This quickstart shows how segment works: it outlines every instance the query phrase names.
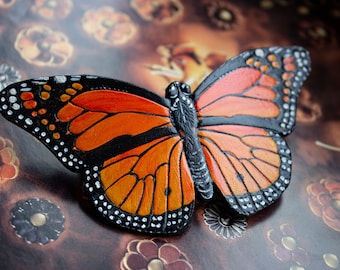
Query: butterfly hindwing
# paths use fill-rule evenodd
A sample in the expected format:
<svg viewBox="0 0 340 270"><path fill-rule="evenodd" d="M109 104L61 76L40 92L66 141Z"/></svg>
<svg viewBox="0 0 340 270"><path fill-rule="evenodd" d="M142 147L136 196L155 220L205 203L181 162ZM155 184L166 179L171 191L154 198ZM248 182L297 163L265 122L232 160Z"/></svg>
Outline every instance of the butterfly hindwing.
<svg viewBox="0 0 340 270"><path fill-rule="evenodd" d="M213 181L224 196L231 207L239 213L245 215L252 214L264 208L274 202L279 197L289 184L291 168L291 162L290 151L287 145L280 135L261 128L236 125L217 125L202 128L199 132L200 139L210 173Z"/></svg>
<svg viewBox="0 0 340 270"><path fill-rule="evenodd" d="M34 79L14 84L0 92L1 113L8 119L32 134L45 144L66 167L72 170L83 172L84 184L97 210L112 222L122 227L143 232L158 233L176 233L184 229L188 224L194 208L194 190L188 166L184 155L182 142L171 122L167 100L146 90L121 81L86 75L80 76L57 76Z"/></svg>
<svg viewBox="0 0 340 270"><path fill-rule="evenodd" d="M205 79L194 94L199 122L199 133L200 139L212 179L231 207L241 214L248 215L260 210L274 202L288 186L290 180L291 168L290 150L281 135L289 134L294 126L298 94L301 86L310 71L310 61L308 52L299 47L274 47L253 50L243 53L227 62Z"/></svg>
<svg viewBox="0 0 340 270"><path fill-rule="evenodd" d="M85 171L85 186L92 198L97 209L105 215L112 222L123 227L150 233L177 233L181 231L189 224L194 208L194 188L187 162L184 155L182 142L178 136L167 136L135 148L106 161L100 169L96 166Z"/></svg>

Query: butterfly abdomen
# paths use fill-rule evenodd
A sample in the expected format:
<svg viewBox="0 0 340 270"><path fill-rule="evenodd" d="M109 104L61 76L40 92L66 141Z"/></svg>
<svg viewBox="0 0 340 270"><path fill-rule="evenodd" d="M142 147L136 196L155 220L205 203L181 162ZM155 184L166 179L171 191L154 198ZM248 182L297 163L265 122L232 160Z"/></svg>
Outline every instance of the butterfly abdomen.
<svg viewBox="0 0 340 270"><path fill-rule="evenodd" d="M182 137L184 145L184 149L189 166L192 178L195 184L197 190L204 199L211 199L213 195L213 186L212 181L198 137L197 132L197 125L198 123L196 110L193 104L193 102L190 96L190 88L187 84L176 82L172 82L167 89L166 95L170 100L171 105L170 110L171 119L178 132Z"/></svg>
<svg viewBox="0 0 340 270"><path fill-rule="evenodd" d="M197 190L201 195L204 199L211 199L213 195L213 187L211 178L201 149L198 149L198 151L194 153L190 152L191 153L186 153L191 174Z"/></svg>

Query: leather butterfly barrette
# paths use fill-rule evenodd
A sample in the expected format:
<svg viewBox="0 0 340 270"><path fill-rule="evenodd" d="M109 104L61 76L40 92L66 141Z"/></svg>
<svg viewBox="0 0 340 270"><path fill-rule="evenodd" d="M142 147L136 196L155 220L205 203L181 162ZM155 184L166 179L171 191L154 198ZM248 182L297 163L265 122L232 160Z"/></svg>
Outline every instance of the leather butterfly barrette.
<svg viewBox="0 0 340 270"><path fill-rule="evenodd" d="M276 201L289 184L291 172L291 152L282 136L290 133L295 123L297 100L302 84L310 70L309 52L300 47L271 47L247 51L231 59L210 74L192 94L189 86L180 82L173 82L166 89L165 98L149 91L125 82L91 75L60 76L44 77L28 80L10 85L0 92L0 109L3 116L39 139L68 169L82 173L83 184L96 209L113 224L135 231L156 234L172 234L181 232L188 226L194 211L196 196L211 200L218 191L225 199L225 205L242 215L253 214Z"/></svg>

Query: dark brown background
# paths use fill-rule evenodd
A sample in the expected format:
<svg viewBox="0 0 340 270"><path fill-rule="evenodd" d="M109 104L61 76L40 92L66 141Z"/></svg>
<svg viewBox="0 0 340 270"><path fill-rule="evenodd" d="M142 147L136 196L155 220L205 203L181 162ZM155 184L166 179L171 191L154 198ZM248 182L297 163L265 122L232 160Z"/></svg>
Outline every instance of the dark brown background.
<svg viewBox="0 0 340 270"><path fill-rule="evenodd" d="M312 62L312 72L304 87L300 98L296 129L287 139L292 150L293 160L292 183L279 202L265 210L249 218L247 229L242 237L234 239L225 239L214 234L203 221L203 206L198 205L192 224L188 230L180 236L163 238L173 250L178 250L186 264L194 269L339 269L340 251L340 152L340 73L339 28L340 12L339 1L295 1L291 0L225 1L179 1L180 15L167 22L160 20L168 15L166 7L160 15L149 19L133 8L131 0L67 1L45 1L0 0L0 63L14 68L23 79L46 75L87 73L121 79L150 89L162 95L165 88L172 77L152 74L151 69L159 65L165 70L186 61L181 69L184 75L177 79L190 81L194 88L205 73L210 71L219 63L247 49L266 46L301 45L310 51ZM128 244L134 240L153 239L149 236L132 234L108 226L78 203L83 200L80 190L80 175L72 173L65 169L44 146L28 134L1 118L0 123L0 138L12 140L12 148L20 163L15 179L0 179L0 269L120 269L125 255L129 253ZM11 212L19 200L27 200L34 197L47 199L59 206L65 218L65 228L58 239L45 245L29 244L23 239L18 237L10 224ZM98 9L105 6L112 7L117 12L127 15L137 32L124 44L117 45L108 39L108 33L100 34L98 25L105 22L105 14ZM45 29L47 27L55 38L52 42L47 36L45 41L55 45L53 50L49 46L43 54L39 34L27 34L27 29ZM225 21L209 15L207 3L233 15ZM87 11L94 12L90 17L93 33L86 32L84 16ZM10 78L1 76L2 87L11 82ZM316 142L322 142L334 148L327 148ZM193 65L193 56L200 60ZM284 245L288 240L296 245ZM164 243L152 240L161 247ZM107 32L116 31L109 26ZM67 41L61 42L62 37L67 37ZM116 35L126 33L124 29ZM5 165L0 159L0 166ZM170 1L155 1L166 3Z"/></svg>

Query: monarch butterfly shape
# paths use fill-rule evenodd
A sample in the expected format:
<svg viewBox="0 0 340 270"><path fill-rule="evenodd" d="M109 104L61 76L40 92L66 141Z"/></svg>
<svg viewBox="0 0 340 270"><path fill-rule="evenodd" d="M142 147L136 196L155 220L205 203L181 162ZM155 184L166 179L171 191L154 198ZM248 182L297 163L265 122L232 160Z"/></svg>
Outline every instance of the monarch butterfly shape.
<svg viewBox="0 0 340 270"><path fill-rule="evenodd" d="M310 70L309 52L299 47L272 47L247 51L231 59L209 75L192 94L188 85L178 82L171 83L166 90L166 99L149 91L122 81L89 75L42 77L10 85L0 93L0 106L2 115L36 137L49 148L66 167L82 174L84 186L96 209L113 224L135 231L156 234L174 234L183 231L190 223L197 194L204 199L211 199L217 191L225 197L226 205L242 215L253 214L276 201L290 183L291 167L291 153L282 136L290 133L295 123L297 100L300 89Z"/></svg>

